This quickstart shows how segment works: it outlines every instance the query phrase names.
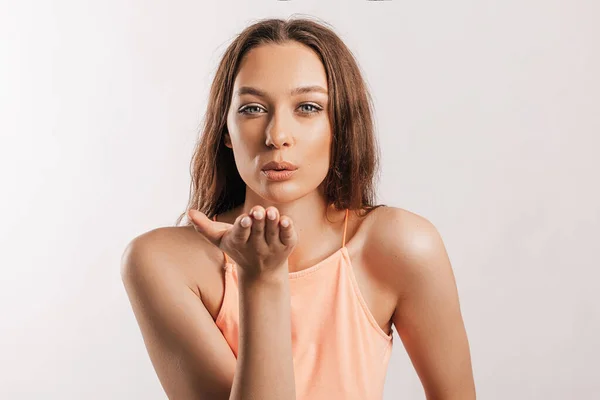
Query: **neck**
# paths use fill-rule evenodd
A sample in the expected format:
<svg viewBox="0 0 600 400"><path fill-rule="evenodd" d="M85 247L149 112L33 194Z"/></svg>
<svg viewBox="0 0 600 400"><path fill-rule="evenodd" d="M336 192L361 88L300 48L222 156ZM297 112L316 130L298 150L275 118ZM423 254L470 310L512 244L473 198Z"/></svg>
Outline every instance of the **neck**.
<svg viewBox="0 0 600 400"><path fill-rule="evenodd" d="M305 196L292 202L282 203L269 202L257 196L251 197L247 192L245 204L232 211L231 221L234 221L237 216L243 213L248 213L254 206L259 205L265 208L272 206L278 209L280 216L284 215L292 219L296 231L298 235L298 243L288 257L288 266L289 272L295 272L310 267L339 249L342 245L342 239L345 214L345 210L337 210L331 205L327 205L322 196L316 193Z"/></svg>

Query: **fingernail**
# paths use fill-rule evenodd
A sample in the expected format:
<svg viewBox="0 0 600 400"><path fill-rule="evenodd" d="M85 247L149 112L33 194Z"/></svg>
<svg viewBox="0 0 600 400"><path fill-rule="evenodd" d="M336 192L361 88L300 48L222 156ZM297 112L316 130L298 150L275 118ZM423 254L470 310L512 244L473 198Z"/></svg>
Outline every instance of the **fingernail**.
<svg viewBox="0 0 600 400"><path fill-rule="evenodd" d="M267 213L267 215L270 220L274 220L276 218L276 214L274 210L269 210Z"/></svg>
<svg viewBox="0 0 600 400"><path fill-rule="evenodd" d="M250 226L251 222L251 219L249 217L245 216L246 217L243 217L241 221L241 225L244 227L246 227Z"/></svg>
<svg viewBox="0 0 600 400"><path fill-rule="evenodd" d="M261 220L264 216L262 211L256 211L253 213L254 217L258 220Z"/></svg>
<svg viewBox="0 0 600 400"><path fill-rule="evenodd" d="M281 225L284 227L288 227L289 225L289 221L286 219L285 219L281 221Z"/></svg>

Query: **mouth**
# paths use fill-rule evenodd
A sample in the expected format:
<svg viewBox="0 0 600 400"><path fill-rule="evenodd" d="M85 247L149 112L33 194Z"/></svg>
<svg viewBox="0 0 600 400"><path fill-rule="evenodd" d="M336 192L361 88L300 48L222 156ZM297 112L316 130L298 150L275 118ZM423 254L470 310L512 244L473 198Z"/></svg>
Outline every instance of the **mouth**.
<svg viewBox="0 0 600 400"><path fill-rule="evenodd" d="M295 165L289 162L285 161L271 161L266 164L262 167L262 171L293 171L299 168Z"/></svg>
<svg viewBox="0 0 600 400"><path fill-rule="evenodd" d="M278 170L272 169L268 169L266 170L262 170L263 173L267 178L268 179L272 181L279 181L286 180L292 177L296 171L297 170L290 170L286 169Z"/></svg>

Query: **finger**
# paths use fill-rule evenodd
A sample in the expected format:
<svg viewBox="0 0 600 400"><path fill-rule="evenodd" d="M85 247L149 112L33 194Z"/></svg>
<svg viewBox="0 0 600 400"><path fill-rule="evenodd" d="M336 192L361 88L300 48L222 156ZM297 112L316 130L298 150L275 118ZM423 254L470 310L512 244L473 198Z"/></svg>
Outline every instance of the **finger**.
<svg viewBox="0 0 600 400"><path fill-rule="evenodd" d="M201 234L207 239L214 244L218 245L224 232L220 229L216 229L214 222L209 219L205 214L197 210L191 209L188 212L188 216L190 220L194 225L196 231Z"/></svg>
<svg viewBox="0 0 600 400"><path fill-rule="evenodd" d="M279 213L276 207L270 207L266 209L267 216L266 221L265 232L265 239L268 245L279 244L280 241L279 236L279 225L278 227L279 219Z"/></svg>
<svg viewBox="0 0 600 400"><path fill-rule="evenodd" d="M257 242L264 241L264 226L265 212L264 208L260 206L257 206L251 210L251 215L253 219L251 229L251 235L250 240Z"/></svg>
<svg viewBox="0 0 600 400"><path fill-rule="evenodd" d="M252 218L245 213L238 216L235 221L232 233L233 235L233 239L236 243L241 244L245 244L249 237L251 232Z"/></svg>
<svg viewBox="0 0 600 400"><path fill-rule="evenodd" d="M279 236L281 243L287 246L294 246L297 240L296 235L291 218L285 216L281 216L279 224L280 228Z"/></svg>

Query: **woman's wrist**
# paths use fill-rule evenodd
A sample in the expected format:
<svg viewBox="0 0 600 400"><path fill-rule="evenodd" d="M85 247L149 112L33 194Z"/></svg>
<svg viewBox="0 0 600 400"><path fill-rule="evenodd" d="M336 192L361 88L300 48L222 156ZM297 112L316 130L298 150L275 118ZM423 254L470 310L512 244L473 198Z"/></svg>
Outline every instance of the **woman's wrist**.
<svg viewBox="0 0 600 400"><path fill-rule="evenodd" d="M270 286L276 286L287 283L289 278L287 274L289 273L287 260L283 265L272 270L258 273L249 273L242 268L238 268L238 279L240 284L247 285Z"/></svg>

